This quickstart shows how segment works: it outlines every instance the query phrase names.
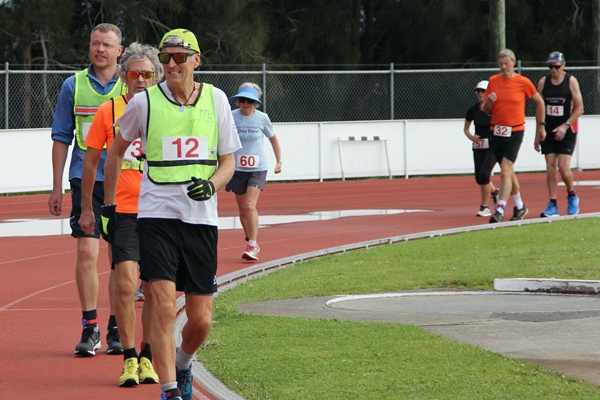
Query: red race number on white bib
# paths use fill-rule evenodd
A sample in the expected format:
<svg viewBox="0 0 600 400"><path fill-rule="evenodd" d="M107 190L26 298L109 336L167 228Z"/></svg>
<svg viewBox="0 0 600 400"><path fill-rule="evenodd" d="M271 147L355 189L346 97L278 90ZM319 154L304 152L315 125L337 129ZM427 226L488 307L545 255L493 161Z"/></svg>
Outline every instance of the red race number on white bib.
<svg viewBox="0 0 600 400"><path fill-rule="evenodd" d="M187 137L189 136L179 137L172 136L170 137L163 137L162 139L163 161L172 160L172 161L179 160L204 160L208 159L208 139L205 137Z"/></svg>

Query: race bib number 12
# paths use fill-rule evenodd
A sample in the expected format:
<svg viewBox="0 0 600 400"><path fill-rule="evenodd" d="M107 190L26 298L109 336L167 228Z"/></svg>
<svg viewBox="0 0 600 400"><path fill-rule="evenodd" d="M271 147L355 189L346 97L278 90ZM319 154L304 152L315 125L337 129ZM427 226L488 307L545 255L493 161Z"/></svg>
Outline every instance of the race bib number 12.
<svg viewBox="0 0 600 400"><path fill-rule="evenodd" d="M208 141L207 137L187 137L189 136L179 137L171 136L171 137L162 137L162 155L163 161L190 160L204 160L208 159Z"/></svg>

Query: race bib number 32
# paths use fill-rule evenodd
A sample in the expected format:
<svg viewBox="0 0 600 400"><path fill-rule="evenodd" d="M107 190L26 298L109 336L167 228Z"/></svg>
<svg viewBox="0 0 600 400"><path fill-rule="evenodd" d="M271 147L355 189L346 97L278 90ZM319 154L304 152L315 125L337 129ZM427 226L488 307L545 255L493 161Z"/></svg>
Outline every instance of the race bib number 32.
<svg viewBox="0 0 600 400"><path fill-rule="evenodd" d="M495 136L506 137L511 137L512 131L512 127L508 126L505 126L495 125L494 130L494 134Z"/></svg>
<svg viewBox="0 0 600 400"><path fill-rule="evenodd" d="M204 160L208 159L208 141L207 137L187 137L189 136L179 137L171 136L171 137L162 137L162 155L163 161L188 160Z"/></svg>

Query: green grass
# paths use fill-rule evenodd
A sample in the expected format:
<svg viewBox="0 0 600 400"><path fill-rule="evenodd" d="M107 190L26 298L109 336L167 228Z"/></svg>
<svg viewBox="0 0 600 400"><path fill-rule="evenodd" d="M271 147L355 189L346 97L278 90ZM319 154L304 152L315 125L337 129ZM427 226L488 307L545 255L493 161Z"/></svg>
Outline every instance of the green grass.
<svg viewBox="0 0 600 400"><path fill-rule="evenodd" d="M573 380L520 361L434 335L414 326L385 323L367 323L301 318L268 317L242 314L238 309L238 303L328 295L369 293L431 288L448 288L491 291L494 278L535 277L574 279L597 279L600 274L600 249L597 245L600 229L600 219L591 218L452 235L389 245L311 260L246 282L215 298L213 330L206 344L198 351L198 357L217 378L248 399L492 399L600 399L600 391L586 382Z"/></svg>

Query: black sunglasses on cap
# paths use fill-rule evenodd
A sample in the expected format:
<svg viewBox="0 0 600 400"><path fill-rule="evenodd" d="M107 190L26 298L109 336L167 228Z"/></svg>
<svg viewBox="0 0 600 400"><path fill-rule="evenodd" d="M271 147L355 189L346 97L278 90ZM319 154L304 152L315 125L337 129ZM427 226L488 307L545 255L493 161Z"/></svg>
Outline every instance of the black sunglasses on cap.
<svg viewBox="0 0 600 400"><path fill-rule="evenodd" d="M186 62L188 57L188 56L192 56L199 53L190 52L186 52L170 53L162 52L157 54L160 62L163 64L167 64L170 62L171 58L175 61L176 64L181 64Z"/></svg>

